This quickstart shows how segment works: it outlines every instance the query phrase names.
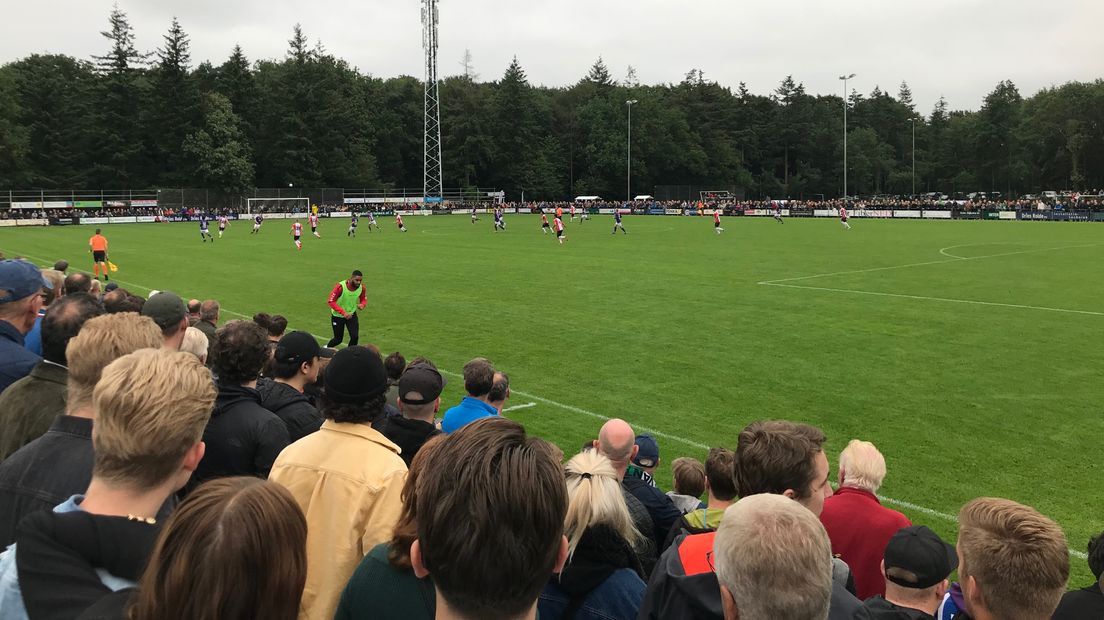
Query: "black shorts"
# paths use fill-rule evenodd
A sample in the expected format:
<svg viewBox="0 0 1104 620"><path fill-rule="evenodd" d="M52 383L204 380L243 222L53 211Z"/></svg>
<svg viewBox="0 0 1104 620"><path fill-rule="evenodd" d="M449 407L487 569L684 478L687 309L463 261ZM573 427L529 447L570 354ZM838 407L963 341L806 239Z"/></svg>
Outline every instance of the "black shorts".
<svg viewBox="0 0 1104 620"><path fill-rule="evenodd" d="M549 228L551 227L549 223L546 222L542 224L542 228Z"/></svg>
<svg viewBox="0 0 1104 620"><path fill-rule="evenodd" d="M311 229L312 232L316 232L317 228L316 226L312 226Z"/></svg>
<svg viewBox="0 0 1104 620"><path fill-rule="evenodd" d="M94 251L93 254L94 262L106 262L106 251Z"/></svg>
<svg viewBox="0 0 1104 620"><path fill-rule="evenodd" d="M294 241L297 242L301 241L300 240L300 236L299 235L295 235L294 237Z"/></svg>
<svg viewBox="0 0 1104 620"><path fill-rule="evenodd" d="M556 233L557 237L559 237L563 236L563 230L558 230Z"/></svg>
<svg viewBox="0 0 1104 620"><path fill-rule="evenodd" d="M714 224L715 227L720 227L720 222L715 221Z"/></svg>

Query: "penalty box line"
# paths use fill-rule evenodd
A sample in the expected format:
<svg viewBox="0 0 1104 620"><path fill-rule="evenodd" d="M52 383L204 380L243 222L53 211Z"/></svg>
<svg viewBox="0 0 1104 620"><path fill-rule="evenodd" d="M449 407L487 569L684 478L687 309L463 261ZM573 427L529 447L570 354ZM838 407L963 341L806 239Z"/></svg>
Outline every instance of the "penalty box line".
<svg viewBox="0 0 1104 620"><path fill-rule="evenodd" d="M883 502L953 523L957 522L956 516L924 506L878 494L879 499ZM568 411L603 421L613 419L607 416L578 407L562 403L534 394L512 389L512 393ZM668 439L701 450L708 450L711 446L699 442L646 427L637 425L637 429L657 437ZM155 290L138 284L119 280L114 280L122 284L147 291ZM1087 559L1087 553L1068 548L1070 555L1082 559ZM251 316L236 312L225 308L220 309L229 314L251 320ZM442 369L442 373L459 379L462 374ZM40 257L23 254L23 256L45 263L49 261ZM311 333L313 337L324 343L330 339ZM509 409L527 408L536 404L530 403Z"/></svg>

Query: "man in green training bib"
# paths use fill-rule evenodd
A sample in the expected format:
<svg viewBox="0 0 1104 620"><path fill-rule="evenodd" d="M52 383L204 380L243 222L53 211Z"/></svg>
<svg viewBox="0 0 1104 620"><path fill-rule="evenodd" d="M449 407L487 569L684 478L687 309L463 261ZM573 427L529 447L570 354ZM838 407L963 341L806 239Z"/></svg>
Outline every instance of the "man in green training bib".
<svg viewBox="0 0 1104 620"><path fill-rule="evenodd" d="M354 270L350 278L346 280L338 282L329 297L328 304L331 310L331 321L334 337L326 346L332 348L343 342L346 326L350 337L349 346L358 345L359 329L357 310L362 309L367 305L366 292L362 282L363 276L361 271Z"/></svg>

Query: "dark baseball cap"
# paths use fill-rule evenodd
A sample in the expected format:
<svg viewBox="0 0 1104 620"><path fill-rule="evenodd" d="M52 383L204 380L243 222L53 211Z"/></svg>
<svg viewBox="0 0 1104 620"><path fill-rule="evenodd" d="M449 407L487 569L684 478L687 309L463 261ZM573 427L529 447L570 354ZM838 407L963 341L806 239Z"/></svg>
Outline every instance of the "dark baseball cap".
<svg viewBox="0 0 1104 620"><path fill-rule="evenodd" d="M399 399L404 403L414 405L426 404L432 402L439 397L447 382L440 372L428 364L414 364L407 368L401 376L398 383ZM416 399L407 397L407 394L413 392L420 394L421 398Z"/></svg>
<svg viewBox="0 0 1104 620"><path fill-rule="evenodd" d="M2 260L0 264L0 304L24 299L40 292L42 288L53 289L52 283L44 277L40 269L32 263L22 260Z"/></svg>
<svg viewBox="0 0 1104 620"><path fill-rule="evenodd" d="M917 589L924 589L932 587L942 582L958 567L959 562L955 547L947 543L926 526L919 525L903 528L893 535L887 545L884 555L884 563L887 580L903 587Z"/></svg>
<svg viewBox="0 0 1104 620"><path fill-rule="evenodd" d="M151 295L142 307L141 315L151 318L163 330L179 324L186 316L186 307L184 302L177 294L167 291L161 291Z"/></svg>
<svg viewBox="0 0 1104 620"><path fill-rule="evenodd" d="M633 463L639 467L648 468L655 467L659 460L659 448L655 438L648 434L642 434L635 437L635 444L639 449Z"/></svg>
<svg viewBox="0 0 1104 620"><path fill-rule="evenodd" d="M300 331L295 331L286 334L278 340L274 353L274 357L277 362L299 364L312 362L315 358L320 356L321 348L314 336L306 332Z"/></svg>

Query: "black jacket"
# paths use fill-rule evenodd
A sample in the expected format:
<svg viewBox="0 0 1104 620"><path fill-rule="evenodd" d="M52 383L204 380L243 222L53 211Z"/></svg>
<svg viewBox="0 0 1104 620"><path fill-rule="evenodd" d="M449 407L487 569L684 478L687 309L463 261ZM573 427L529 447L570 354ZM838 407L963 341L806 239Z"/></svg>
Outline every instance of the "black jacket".
<svg viewBox="0 0 1104 620"><path fill-rule="evenodd" d="M580 538L573 555L560 574L552 577L554 584L570 598L560 617L567 619L573 618L590 594L605 583L610 576L620 569L632 569L641 580L644 576L640 562L631 546L613 529L605 525L596 525L587 529Z"/></svg>
<svg viewBox="0 0 1104 620"><path fill-rule="evenodd" d="M29 617L35 620L73 619L113 591L103 584L96 570L101 569L116 577L137 583L151 554L160 526L124 518L95 515L81 511L62 513L43 511L29 516L20 524L17 536L16 562L21 593Z"/></svg>
<svg viewBox="0 0 1104 620"><path fill-rule="evenodd" d="M210 479L233 476L250 476L267 478L276 457L290 443L286 425L273 413L260 405L260 395L257 390L241 386L219 385L215 408L202 436L206 446L205 455L194 473L188 486L189 490Z"/></svg>
<svg viewBox="0 0 1104 620"><path fill-rule="evenodd" d="M624 488L644 505L653 521L652 531L640 532L649 537L657 550L661 549L673 525L682 517L682 513L677 509L666 494L638 477L626 475L622 482Z"/></svg>
<svg viewBox="0 0 1104 620"><path fill-rule="evenodd" d="M409 467L416 453L431 437L442 433L432 423L398 416L387 416L379 418L371 426L401 448L400 456Z"/></svg>
<svg viewBox="0 0 1104 620"><path fill-rule="evenodd" d="M873 620L934 620L934 616L920 610L901 606L895 604L890 602L881 596L875 596L866 600L864 604Z"/></svg>
<svg viewBox="0 0 1104 620"><path fill-rule="evenodd" d="M307 396L287 384L268 379L262 379L258 381L257 390L261 398L261 406L275 414L285 423L289 436L289 441L294 442L303 437L318 430L323 422L323 418Z"/></svg>

